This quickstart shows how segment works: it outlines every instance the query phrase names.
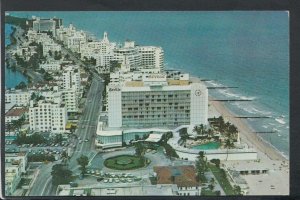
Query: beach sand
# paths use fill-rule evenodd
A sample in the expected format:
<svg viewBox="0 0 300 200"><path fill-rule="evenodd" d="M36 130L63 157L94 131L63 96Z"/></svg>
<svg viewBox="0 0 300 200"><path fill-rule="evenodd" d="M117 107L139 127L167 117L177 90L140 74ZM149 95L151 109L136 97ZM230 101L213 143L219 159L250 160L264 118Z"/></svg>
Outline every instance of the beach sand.
<svg viewBox="0 0 300 200"><path fill-rule="evenodd" d="M258 136L247 122L245 119L235 118L233 113L226 107L225 103L217 101L212 101L213 97L209 96L208 118L223 116L224 120L229 122L233 124L238 128L241 142L247 144L249 148L253 148L257 150L259 163L258 161L256 165L260 165L269 169L268 174L262 175L241 175L246 181L249 189L247 195L289 195L289 160L285 157L275 148ZM244 165L241 163L250 162L256 162L254 161L222 161L224 164L234 162L238 165ZM191 82L201 82L199 78L195 77L190 77Z"/></svg>
<svg viewBox="0 0 300 200"><path fill-rule="evenodd" d="M208 117L210 118L214 117L223 116L224 120L229 122L235 125L238 129L240 134L241 142L249 144L248 145L248 146L253 148L260 152L260 154L264 154L272 160L288 161L288 159L281 154L278 150L258 136L246 121L245 119L235 118L235 115L225 106L223 102L215 101L211 101L215 98L209 96L209 102ZM198 77L190 77L190 81L195 82L200 82L204 84Z"/></svg>
<svg viewBox="0 0 300 200"><path fill-rule="evenodd" d="M240 134L241 142L247 143L249 147L252 147L268 156L271 160L276 160L287 161L287 157L286 159L281 153L268 143L261 139L247 123L245 119L235 118L233 113L232 113L224 106L222 102L214 101L209 101L209 104L215 108L218 113L223 116L224 120L230 122L235 125L238 129ZM212 99L210 96L210 100Z"/></svg>

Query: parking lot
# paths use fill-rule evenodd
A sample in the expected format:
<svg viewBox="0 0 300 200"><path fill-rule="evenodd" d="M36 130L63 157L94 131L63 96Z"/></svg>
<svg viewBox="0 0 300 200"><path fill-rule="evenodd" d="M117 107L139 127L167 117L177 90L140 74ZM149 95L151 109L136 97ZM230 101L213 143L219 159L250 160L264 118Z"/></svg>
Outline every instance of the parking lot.
<svg viewBox="0 0 300 200"><path fill-rule="evenodd" d="M68 148L75 148L79 141L75 136L71 136L63 135L62 139L58 142L56 141L55 143L55 135L45 134L46 133L42 134L45 139L44 143L33 145L35 144L25 144L19 145L15 144L13 140L5 140L5 151L8 152L21 152L25 151L28 152L28 155L54 155L56 160L60 159L63 152L67 152Z"/></svg>

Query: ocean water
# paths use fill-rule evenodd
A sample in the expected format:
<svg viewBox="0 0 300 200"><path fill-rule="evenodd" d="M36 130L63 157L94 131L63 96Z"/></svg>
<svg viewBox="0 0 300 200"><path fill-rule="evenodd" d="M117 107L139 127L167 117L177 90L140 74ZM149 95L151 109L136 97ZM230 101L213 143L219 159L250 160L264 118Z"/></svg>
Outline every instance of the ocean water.
<svg viewBox="0 0 300 200"><path fill-rule="evenodd" d="M288 13L283 11L274 12L266 11L232 11L228 12L16 12L10 13L16 16L29 17L33 15L43 17L61 17L65 26L72 22L78 28L89 32L98 38L102 38L104 30L108 32L110 41L123 43L126 39L130 39L141 45L153 45L162 46L165 52L165 61L167 68L179 69L206 79L213 79L206 85L216 85L237 86L237 89L217 90L210 90L210 94L216 98L252 98L253 102L226 103L231 110L238 115L257 116L271 116L271 119L247 120L250 125L257 131L278 131L274 133L260 134L263 138L287 156L289 155L289 20Z"/></svg>
<svg viewBox="0 0 300 200"><path fill-rule="evenodd" d="M21 82L23 82L22 81L26 83L28 82L25 76L21 73L17 71L14 72L10 69L5 66L5 87L8 88L13 88ZM9 45L11 43L10 39L10 35L12 32L12 26L8 24L5 24L5 46Z"/></svg>

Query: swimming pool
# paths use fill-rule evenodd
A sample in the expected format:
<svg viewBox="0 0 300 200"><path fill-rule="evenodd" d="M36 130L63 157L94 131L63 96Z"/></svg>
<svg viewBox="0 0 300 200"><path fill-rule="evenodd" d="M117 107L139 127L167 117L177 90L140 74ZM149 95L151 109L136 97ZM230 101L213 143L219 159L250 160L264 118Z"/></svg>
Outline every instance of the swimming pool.
<svg viewBox="0 0 300 200"><path fill-rule="evenodd" d="M205 144L197 145L193 146L192 149L199 149L203 150L214 149L218 149L220 147L220 143L218 142L209 142Z"/></svg>

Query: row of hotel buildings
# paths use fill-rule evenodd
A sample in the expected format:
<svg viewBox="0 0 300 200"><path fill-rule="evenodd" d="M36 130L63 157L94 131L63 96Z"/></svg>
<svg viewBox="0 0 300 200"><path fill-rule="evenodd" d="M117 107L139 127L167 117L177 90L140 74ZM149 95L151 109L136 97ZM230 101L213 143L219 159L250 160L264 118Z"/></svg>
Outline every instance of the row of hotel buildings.
<svg viewBox="0 0 300 200"><path fill-rule="evenodd" d="M122 46L109 41L106 31L101 41L91 40L84 31L78 30L71 24L67 27L62 26L62 21L58 19L42 19L34 17L27 22L30 28L27 34L28 43L16 49L16 53L20 56L29 59L33 51L29 44L34 41L43 45L43 54L47 57L46 62L40 64L40 68L54 75L57 87L52 87L50 91L40 92L45 98L36 102L29 103L32 91L21 91L23 92L6 91L6 103L14 102L18 105L29 105L29 121L31 130L41 131L64 132L67 119L66 112L77 112L79 99L82 89L81 85L80 67L70 64L68 60L62 58L58 60L50 56L50 52L59 52L61 48L60 44L54 41L54 38L62 43L74 52L79 53L82 59L96 59L95 69L102 73L110 73L110 82L106 88L107 97L104 101L109 121L103 123L102 129L119 129L142 128L165 127L172 128L185 125L207 124L208 95L207 88L201 83L190 82L189 75L178 72L164 71L164 53L161 47L149 46L138 46L132 41L128 41ZM118 67L112 69L112 61L117 61ZM97 141L102 144L106 141ZM100 135L102 130L98 130Z"/></svg>

